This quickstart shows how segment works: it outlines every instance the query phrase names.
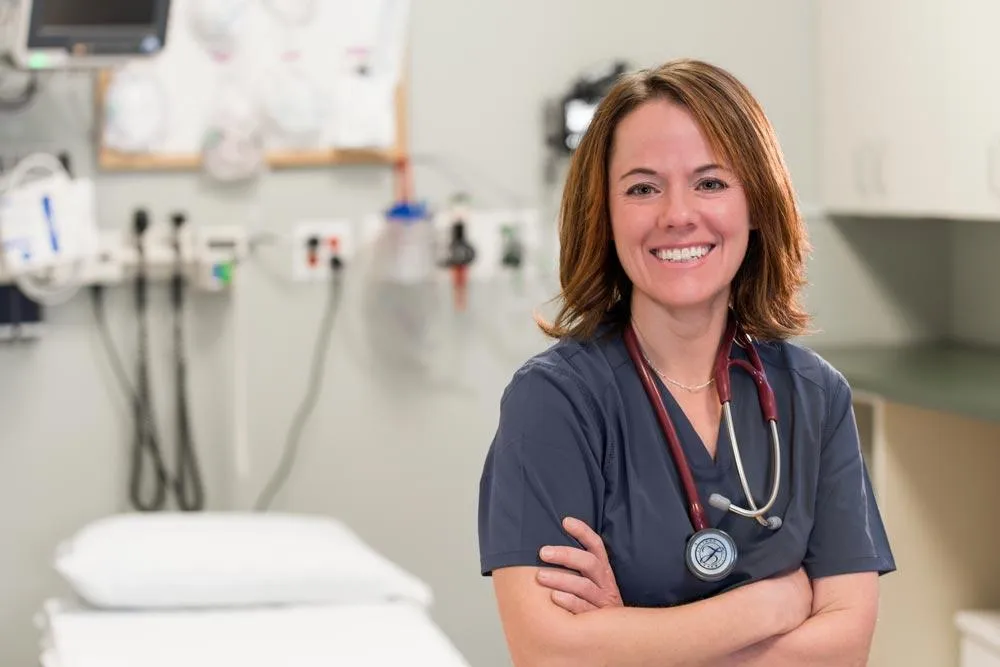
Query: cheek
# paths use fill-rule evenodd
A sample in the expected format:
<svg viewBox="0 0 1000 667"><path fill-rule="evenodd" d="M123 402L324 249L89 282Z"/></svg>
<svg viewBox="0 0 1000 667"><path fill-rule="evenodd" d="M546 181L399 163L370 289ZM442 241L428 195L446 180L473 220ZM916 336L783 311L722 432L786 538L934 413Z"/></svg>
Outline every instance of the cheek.
<svg viewBox="0 0 1000 667"><path fill-rule="evenodd" d="M609 209L611 217L611 225L614 241L621 251L626 252L629 246L633 246L637 243L641 243L650 226L647 221L648 214L643 212L640 207L612 203Z"/></svg>
<svg viewBox="0 0 1000 667"><path fill-rule="evenodd" d="M731 245L746 246L751 229L751 224L749 219L748 212L744 206L732 204L721 207L713 212L713 218L718 226L717 230L727 241Z"/></svg>
<svg viewBox="0 0 1000 667"><path fill-rule="evenodd" d="M634 226L631 221L627 213L622 206L613 201L609 203L609 210L611 222L611 240L614 246L620 262L625 263L628 255L629 239L634 232L632 230Z"/></svg>

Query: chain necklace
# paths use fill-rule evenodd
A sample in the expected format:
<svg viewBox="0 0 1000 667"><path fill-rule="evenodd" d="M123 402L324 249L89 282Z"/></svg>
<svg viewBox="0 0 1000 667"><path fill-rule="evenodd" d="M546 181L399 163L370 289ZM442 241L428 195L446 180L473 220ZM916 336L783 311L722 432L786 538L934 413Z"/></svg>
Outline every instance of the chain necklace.
<svg viewBox="0 0 1000 667"><path fill-rule="evenodd" d="M646 354L644 349L640 347L640 351L644 360L663 381L682 389L690 393L697 393L712 385L716 381L714 377L703 383L696 385L687 385L682 383L667 376L655 366ZM638 328L633 322L633 328L638 332ZM640 338L643 338L640 332Z"/></svg>

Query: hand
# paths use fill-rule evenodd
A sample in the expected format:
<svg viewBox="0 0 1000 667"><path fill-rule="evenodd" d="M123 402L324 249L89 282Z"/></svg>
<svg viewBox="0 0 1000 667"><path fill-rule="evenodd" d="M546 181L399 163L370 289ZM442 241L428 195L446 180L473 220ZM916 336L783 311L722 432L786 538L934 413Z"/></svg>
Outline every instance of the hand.
<svg viewBox="0 0 1000 667"><path fill-rule="evenodd" d="M778 614L778 621L781 633L789 632L797 628L811 616L812 612L813 595L811 583L804 569L800 567L795 571L758 582L768 587L773 607Z"/></svg>
<svg viewBox="0 0 1000 667"><path fill-rule="evenodd" d="M603 541L586 523L568 516L562 523L567 533L579 541L587 550L562 546L545 546L540 552L541 559L554 565L561 565L580 574L560 570L543 568L538 573L537 579L540 584L553 590L552 599L557 605L575 614L607 607L621 607L623 604Z"/></svg>

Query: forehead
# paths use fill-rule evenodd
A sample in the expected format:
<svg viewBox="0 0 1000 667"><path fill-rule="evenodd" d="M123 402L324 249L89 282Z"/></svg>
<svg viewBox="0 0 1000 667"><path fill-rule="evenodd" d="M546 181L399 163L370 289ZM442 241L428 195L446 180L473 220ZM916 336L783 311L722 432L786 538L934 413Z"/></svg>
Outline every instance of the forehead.
<svg viewBox="0 0 1000 667"><path fill-rule="evenodd" d="M659 99L646 102L622 118L615 130L611 158L611 168L633 168L639 162L649 163L645 166L673 164L684 165L697 162L696 166L718 160L707 138L690 112L684 107L668 100Z"/></svg>

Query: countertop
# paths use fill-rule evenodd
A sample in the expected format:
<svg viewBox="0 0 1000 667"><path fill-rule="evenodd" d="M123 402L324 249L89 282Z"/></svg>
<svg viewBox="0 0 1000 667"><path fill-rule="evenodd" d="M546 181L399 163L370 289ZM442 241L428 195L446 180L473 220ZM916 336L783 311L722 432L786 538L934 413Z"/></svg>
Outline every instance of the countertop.
<svg viewBox="0 0 1000 667"><path fill-rule="evenodd" d="M814 350L845 375L854 390L876 394L890 401L924 408L944 411L979 419L1000 423L1000 348L980 347L950 343L923 343L903 345L814 346Z"/></svg>

